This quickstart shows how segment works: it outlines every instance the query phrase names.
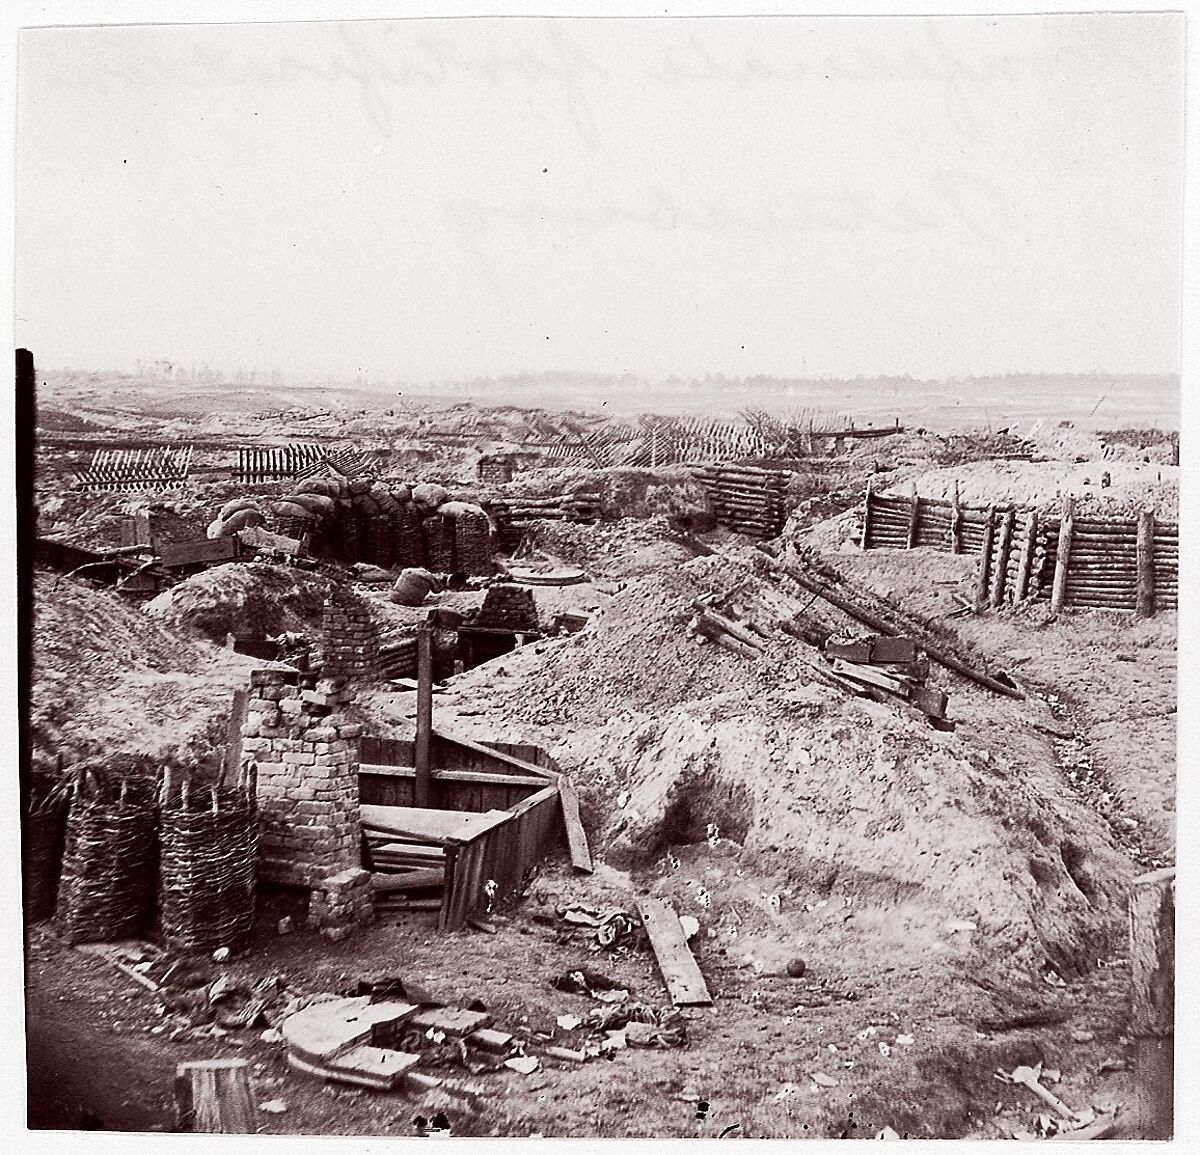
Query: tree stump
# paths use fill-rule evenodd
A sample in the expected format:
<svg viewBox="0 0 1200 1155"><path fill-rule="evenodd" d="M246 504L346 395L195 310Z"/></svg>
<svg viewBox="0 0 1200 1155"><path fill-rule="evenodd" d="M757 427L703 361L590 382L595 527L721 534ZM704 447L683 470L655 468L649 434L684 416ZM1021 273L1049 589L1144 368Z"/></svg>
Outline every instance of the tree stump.
<svg viewBox="0 0 1200 1155"><path fill-rule="evenodd" d="M249 1086L247 1061L238 1058L184 1062L178 1065L175 1083L175 1094L178 1130L202 1133L253 1134L256 1130L253 1102Z"/></svg>

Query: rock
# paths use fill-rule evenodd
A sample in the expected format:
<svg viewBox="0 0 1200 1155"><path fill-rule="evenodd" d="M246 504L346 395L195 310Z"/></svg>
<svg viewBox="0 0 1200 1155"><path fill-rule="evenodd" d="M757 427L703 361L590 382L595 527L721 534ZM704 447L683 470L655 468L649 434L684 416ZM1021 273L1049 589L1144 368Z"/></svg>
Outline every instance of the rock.
<svg viewBox="0 0 1200 1155"><path fill-rule="evenodd" d="M786 973L789 977L798 978L805 976L807 967L806 961L802 958L796 957L789 960L786 966Z"/></svg>
<svg viewBox="0 0 1200 1155"><path fill-rule="evenodd" d="M294 928L292 917L285 917L280 919L277 925L277 934L284 935L292 933Z"/></svg>
<svg viewBox="0 0 1200 1155"><path fill-rule="evenodd" d="M1071 1033L1071 1040L1076 1043L1084 1043L1093 1041L1095 1037L1094 1032L1083 1030L1076 1030Z"/></svg>

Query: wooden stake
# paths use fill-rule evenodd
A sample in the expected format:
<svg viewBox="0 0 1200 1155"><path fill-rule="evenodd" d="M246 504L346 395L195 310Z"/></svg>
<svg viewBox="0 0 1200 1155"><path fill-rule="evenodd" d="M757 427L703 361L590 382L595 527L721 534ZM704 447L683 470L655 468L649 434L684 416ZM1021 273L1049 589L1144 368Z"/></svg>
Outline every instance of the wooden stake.
<svg viewBox="0 0 1200 1155"><path fill-rule="evenodd" d="M1168 868L1137 877L1131 886L1129 904L1131 984L1131 1013L1130 1032L1135 1041L1136 1099L1136 1138L1170 1139L1173 1132L1173 1090L1174 980L1175 958L1174 936L1175 868Z"/></svg>
<svg viewBox="0 0 1200 1155"><path fill-rule="evenodd" d="M976 589L975 601L976 605L982 608L988 603L988 596L992 550L995 528L995 510L994 506L989 505L986 516Z"/></svg>
<svg viewBox="0 0 1200 1155"><path fill-rule="evenodd" d="M186 1062L178 1064L175 1085L177 1123L180 1130L202 1133L253 1134L257 1129L249 1083L247 1060L238 1058Z"/></svg>
<svg viewBox="0 0 1200 1155"><path fill-rule="evenodd" d="M993 608L998 608L1002 605L1004 597L1009 556L1011 549L1015 520L1015 511L1010 508L1005 514L1001 526L993 571L990 602Z"/></svg>
<svg viewBox="0 0 1200 1155"><path fill-rule="evenodd" d="M1037 541L1038 525L1038 514L1036 509L1028 511L1019 563L1017 584L1013 594L1013 602L1019 602L1025 600L1029 593L1031 570Z"/></svg>
<svg viewBox="0 0 1200 1155"><path fill-rule="evenodd" d="M1056 561L1051 598L1051 612L1056 613L1060 611L1063 603L1073 530L1073 500L1068 496L1063 499L1062 513L1059 530Z"/></svg>
<svg viewBox="0 0 1200 1155"><path fill-rule="evenodd" d="M961 554L962 550L961 525L961 511L959 503L959 483L955 478L951 504L951 512L949 529L950 543L950 549L953 554Z"/></svg>
<svg viewBox="0 0 1200 1155"><path fill-rule="evenodd" d="M911 488L911 502L907 532L906 548L910 550L915 547L920 504L915 481Z"/></svg>
<svg viewBox="0 0 1200 1155"><path fill-rule="evenodd" d="M428 623L422 623L417 632L418 652L418 681L416 711L416 734L414 758L415 769L414 790L414 803L416 807L428 807L430 803L431 781L431 767L430 760L432 729L432 629Z"/></svg>
<svg viewBox="0 0 1200 1155"><path fill-rule="evenodd" d="M1137 617L1152 617L1155 612L1154 549L1154 515L1152 510L1144 510L1140 513L1137 528Z"/></svg>
<svg viewBox="0 0 1200 1155"><path fill-rule="evenodd" d="M866 484L862 525L861 549L866 551L869 547L872 501L872 488L873 478L868 477Z"/></svg>

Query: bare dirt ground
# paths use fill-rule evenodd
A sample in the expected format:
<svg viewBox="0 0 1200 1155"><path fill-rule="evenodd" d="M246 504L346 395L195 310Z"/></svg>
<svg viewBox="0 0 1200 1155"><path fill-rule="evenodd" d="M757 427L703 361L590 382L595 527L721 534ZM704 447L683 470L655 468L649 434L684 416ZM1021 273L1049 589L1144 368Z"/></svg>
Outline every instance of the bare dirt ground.
<svg viewBox="0 0 1200 1155"><path fill-rule="evenodd" d="M781 627L812 606L807 594L764 573L745 539L719 530L702 536L719 557L694 559L676 519L700 500L679 477L612 475L604 483L614 522L540 524L525 550L586 568L585 584L536 591L544 618L569 609L595 613L583 633L539 642L454 678L436 701L438 722L476 738L535 742L554 754L579 788L598 872L582 878L557 859L543 864L522 900L497 917L496 932L437 933L427 915L376 924L335 945L309 932L277 935L278 918L302 913L286 895L264 892L250 949L220 967L236 979L279 975L293 996L340 991L381 972L419 981L447 1002L483 1001L501 1028L575 1041L555 1020L598 1004L550 983L580 965L614 978L638 1000L665 1006L663 982L644 942L607 952L556 913L570 902L632 910L639 894L663 895L701 924L693 946L716 1005L687 1011L685 1048L623 1051L582 1065L546 1058L536 1073L460 1074L474 1095L383 1094L327 1085L291 1070L261 1027L215 1035L157 1007L155 997L106 964L65 946L44 922L27 937L32 1125L170 1130L170 1079L179 1060L238 1054L251 1060L256 1101L286 1104L260 1114L263 1133L416 1135L418 1118L444 1111L455 1135L579 1137L871 1137L886 1127L915 1138L1035 1135L1044 1108L1026 1092L995 1081L995 1069L1039 1062L1062 1073L1053 1091L1079 1110L1130 1103L1124 889L1135 872L1174 858L1175 614L1139 623L1117 614L1078 612L1053 620L1039 607L955 618L953 633L1027 690L1024 701L1001 698L939 668L931 680L949 693L954 733L937 733L905 707L855 699L823 677L815 652ZM43 760L110 749L167 758L208 758L222 739L229 696L256 663L213 644L222 630L254 617L278 628L316 631L321 576L276 573L250 591L241 567L221 567L176 588L151 610L77 580L39 574L33 737ZM971 560L920 550L900 552L847 549L848 517L868 476L979 479L986 500L1029 466L1065 477L1076 463L983 462L989 446L914 431L812 470L795 489L789 534L819 545L849 577L925 618L943 619L970 584ZM123 512L118 500L63 492L61 471L42 478L44 515L79 541L111 541ZM753 660L703 644L686 627L689 605L703 594L763 628L770 654ZM363 686L356 706L370 733L410 735L414 695ZM177 496L182 523L201 525L237 487L208 480ZM409 630L426 612L391 606L384 587L362 587L388 631ZM420 413L396 414L398 470L415 469ZM1128 463L1129 500L1171 496L1172 481ZM153 430L200 416L109 412L107 420ZM467 487L477 441L437 457ZM595 483L588 471L554 471L541 481L559 489ZM493 432L520 430L525 417L491 414ZM436 604L467 609L483 595L448 594ZM93 403L78 412L98 424L105 417Z"/></svg>

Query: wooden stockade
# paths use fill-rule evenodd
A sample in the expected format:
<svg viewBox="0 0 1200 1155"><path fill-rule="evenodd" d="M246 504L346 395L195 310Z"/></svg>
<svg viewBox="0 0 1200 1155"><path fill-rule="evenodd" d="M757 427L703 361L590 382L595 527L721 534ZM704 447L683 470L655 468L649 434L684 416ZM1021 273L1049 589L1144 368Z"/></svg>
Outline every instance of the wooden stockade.
<svg viewBox="0 0 1200 1155"><path fill-rule="evenodd" d="M293 477L298 471L323 461L326 451L321 445L314 443L297 443L279 447L239 447L238 455L237 480L244 484L260 484Z"/></svg>
<svg viewBox="0 0 1200 1155"><path fill-rule="evenodd" d="M189 445L181 448L163 447L151 449L97 449L87 470L75 476L73 484L77 489L96 490L150 489L166 488L182 484L189 476L193 448Z"/></svg>
<svg viewBox="0 0 1200 1155"><path fill-rule="evenodd" d="M719 524L729 529L759 538L775 538L782 531L785 520L784 495L791 473L781 470L770 470L747 466L724 464L698 467L695 472L698 481L707 492Z"/></svg>
<svg viewBox="0 0 1200 1155"><path fill-rule="evenodd" d="M168 771L164 776L160 794L161 819L160 840L161 920L164 943L171 949L207 951L236 943L250 933L254 917L257 843L257 821L251 763L239 770L234 786L195 785L186 778L176 784Z"/></svg>
<svg viewBox="0 0 1200 1155"><path fill-rule="evenodd" d="M365 452L355 447L348 447L340 450L323 452L319 460L301 466L293 475L294 481L335 472L350 478L365 478L378 476L380 469L380 462L377 456Z"/></svg>
<svg viewBox="0 0 1200 1155"><path fill-rule="evenodd" d="M1056 516L1014 505L983 505L960 503L957 493L949 499L874 494L869 482L861 512L860 542L863 548L908 549L922 547L978 556L976 604L995 608L1032 599L1049 599L1052 610L1073 607L1134 611L1143 616L1178 607L1178 524L1157 522L1152 511L1144 511L1136 518L1077 517L1070 497Z"/></svg>

